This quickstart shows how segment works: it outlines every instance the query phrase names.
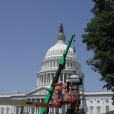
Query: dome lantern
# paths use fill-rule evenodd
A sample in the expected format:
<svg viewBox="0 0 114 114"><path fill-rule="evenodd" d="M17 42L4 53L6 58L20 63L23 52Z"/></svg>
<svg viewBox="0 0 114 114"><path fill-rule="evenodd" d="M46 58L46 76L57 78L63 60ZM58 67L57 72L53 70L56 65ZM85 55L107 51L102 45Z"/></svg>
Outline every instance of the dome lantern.
<svg viewBox="0 0 114 114"><path fill-rule="evenodd" d="M59 33L64 33L63 26L61 22L59 29Z"/></svg>
<svg viewBox="0 0 114 114"><path fill-rule="evenodd" d="M57 39L58 43L65 43L66 37L64 33L62 22L59 27L59 31L58 29L59 32L57 36Z"/></svg>

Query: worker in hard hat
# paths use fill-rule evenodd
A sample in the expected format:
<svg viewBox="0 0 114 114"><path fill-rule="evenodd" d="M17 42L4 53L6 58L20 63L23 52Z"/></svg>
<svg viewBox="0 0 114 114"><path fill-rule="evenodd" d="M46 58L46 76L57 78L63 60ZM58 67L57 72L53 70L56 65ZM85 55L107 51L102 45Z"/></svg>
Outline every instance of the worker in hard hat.
<svg viewBox="0 0 114 114"><path fill-rule="evenodd" d="M62 100L63 96L62 94L62 90L64 87L63 88L62 84L63 86L62 81L59 82L55 84L54 85L54 90L58 92L58 99L61 100Z"/></svg>
<svg viewBox="0 0 114 114"><path fill-rule="evenodd" d="M67 78L65 86L66 92L69 92L69 87L68 80Z"/></svg>

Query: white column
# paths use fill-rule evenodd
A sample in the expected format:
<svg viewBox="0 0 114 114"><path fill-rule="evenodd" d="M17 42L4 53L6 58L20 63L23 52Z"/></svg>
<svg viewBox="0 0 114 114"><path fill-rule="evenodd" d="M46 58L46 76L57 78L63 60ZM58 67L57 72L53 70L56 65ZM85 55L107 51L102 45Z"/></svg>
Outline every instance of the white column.
<svg viewBox="0 0 114 114"><path fill-rule="evenodd" d="M37 88L38 86L38 75L37 77Z"/></svg>
<svg viewBox="0 0 114 114"><path fill-rule="evenodd" d="M39 107L35 107L34 112L34 114L37 114L37 108ZM36 102L38 102L36 98L35 101Z"/></svg>
<svg viewBox="0 0 114 114"><path fill-rule="evenodd" d="M39 82L39 77L37 75L37 87L38 87L40 83L39 84L40 80Z"/></svg>
<svg viewBox="0 0 114 114"><path fill-rule="evenodd" d="M49 106L49 114L51 113L51 108Z"/></svg>
<svg viewBox="0 0 114 114"><path fill-rule="evenodd" d="M38 81L39 79L38 83L39 81L39 87L41 83L41 79L39 75Z"/></svg>
<svg viewBox="0 0 114 114"><path fill-rule="evenodd" d="M43 79L43 86L44 84L44 75L42 75Z"/></svg>
<svg viewBox="0 0 114 114"><path fill-rule="evenodd" d="M55 63L55 67L57 67L57 60Z"/></svg>
<svg viewBox="0 0 114 114"><path fill-rule="evenodd" d="M50 107L50 113L54 112L53 111L52 107L51 109Z"/></svg>
<svg viewBox="0 0 114 114"><path fill-rule="evenodd" d="M36 107L34 107L34 114L36 114ZM38 102L36 100L35 98L35 102Z"/></svg>
<svg viewBox="0 0 114 114"><path fill-rule="evenodd" d="M45 79L46 77L45 81L46 79L46 83L47 85L47 80L48 74L46 74Z"/></svg>
<svg viewBox="0 0 114 114"><path fill-rule="evenodd" d="M50 69L50 63L49 61L49 66L48 66Z"/></svg>
<svg viewBox="0 0 114 114"><path fill-rule="evenodd" d="M89 99L86 99L87 103L88 110L86 111L88 111L87 114L89 114L89 108L90 110L89 103Z"/></svg>
<svg viewBox="0 0 114 114"><path fill-rule="evenodd" d="M40 76L40 85L42 85L42 76Z"/></svg>
<svg viewBox="0 0 114 114"><path fill-rule="evenodd" d="M36 107L35 110L35 114L39 114L38 109L38 107Z"/></svg>
<svg viewBox="0 0 114 114"><path fill-rule="evenodd" d="M39 112L38 112L38 108L37 111L38 113L40 113L41 107L39 107ZM41 98L40 101L41 103Z"/></svg>
<svg viewBox="0 0 114 114"><path fill-rule="evenodd" d="M11 114L13 113L13 106L11 106Z"/></svg>
<svg viewBox="0 0 114 114"><path fill-rule="evenodd" d="M42 86L44 84L44 80L43 75L41 75L42 77L42 81L43 79Z"/></svg>
<svg viewBox="0 0 114 114"><path fill-rule="evenodd" d="M104 113L104 99L102 99L102 103L101 112L99 113Z"/></svg>
<svg viewBox="0 0 114 114"><path fill-rule="evenodd" d="M96 114L97 113L96 110L96 99L94 99L95 103L94 112Z"/></svg>
<svg viewBox="0 0 114 114"><path fill-rule="evenodd" d="M49 114L52 113L52 108L49 108ZM49 102L52 103L52 100Z"/></svg>
<svg viewBox="0 0 114 114"><path fill-rule="evenodd" d="M20 114L21 110L21 107L19 107L19 114Z"/></svg>
<svg viewBox="0 0 114 114"><path fill-rule="evenodd" d="M49 82L51 85L52 81L51 80L52 74L50 74L50 82Z"/></svg>
<svg viewBox="0 0 114 114"><path fill-rule="evenodd" d="M67 105L65 105L65 114L67 111Z"/></svg>
<svg viewBox="0 0 114 114"><path fill-rule="evenodd" d="M56 108L53 108L53 114L57 113L56 112Z"/></svg>
<svg viewBox="0 0 114 114"><path fill-rule="evenodd" d="M48 78L49 74L46 74L46 84L48 84Z"/></svg>
<svg viewBox="0 0 114 114"><path fill-rule="evenodd" d="M38 86L40 86L40 77L38 75Z"/></svg>
<svg viewBox="0 0 114 114"><path fill-rule="evenodd" d="M31 114L31 107L29 107L29 114Z"/></svg>
<svg viewBox="0 0 114 114"><path fill-rule="evenodd" d="M12 113L14 113L14 106L12 106Z"/></svg>
<svg viewBox="0 0 114 114"><path fill-rule="evenodd" d="M39 75L39 87L41 84L41 77Z"/></svg>
<svg viewBox="0 0 114 114"><path fill-rule="evenodd" d="M67 75L67 79L69 77L68 73Z"/></svg>
<svg viewBox="0 0 114 114"><path fill-rule="evenodd" d="M62 108L63 107L59 108L59 114L62 114Z"/></svg>
<svg viewBox="0 0 114 114"><path fill-rule="evenodd" d="M42 79L42 74L40 77L41 81L40 85L42 85L43 84Z"/></svg>

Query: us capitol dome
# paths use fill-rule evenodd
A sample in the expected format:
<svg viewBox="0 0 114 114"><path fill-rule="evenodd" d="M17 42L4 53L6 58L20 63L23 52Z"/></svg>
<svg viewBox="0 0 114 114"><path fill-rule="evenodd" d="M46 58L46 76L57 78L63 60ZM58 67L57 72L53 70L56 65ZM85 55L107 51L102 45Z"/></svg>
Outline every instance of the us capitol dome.
<svg viewBox="0 0 114 114"><path fill-rule="evenodd" d="M66 36L65 36L62 23L61 24L58 31L57 37L57 41L54 46L51 47L47 52L44 59L41 64L41 70L38 72L37 77L37 87L43 86L50 87L50 86L55 75L58 67L59 67L59 64L60 60L63 55L64 51L65 50L67 45L66 46L65 39L66 41ZM74 52L74 51L70 46L68 53L66 57L66 61L65 68L61 73L59 77L59 81L63 81L63 85L66 81L67 76L68 78L72 73L73 75L75 70L77 74L78 72L78 75L82 78L83 82L83 84L84 84L84 75L81 70L81 66L79 61L77 60L76 55ZM83 91L84 91L84 85L80 85L80 90Z"/></svg>
<svg viewBox="0 0 114 114"><path fill-rule="evenodd" d="M26 93L22 93L18 91L15 91L14 93L6 95L1 94L0 97L1 98L8 98L20 100L18 99L24 99L28 101L43 102L47 94L49 88L51 84L57 70L60 60L67 45L65 44L66 37L64 33L62 23L59 28L59 31L57 35L57 41L54 46L51 47L47 52L44 59L41 64L41 68L39 72L37 74L37 87L33 90L30 91ZM113 92L109 91L90 91L92 92L85 91L84 86L84 75L81 70L81 66L79 61L78 61L74 52L72 48L69 48L68 55L67 53L66 60L65 69L62 71L59 77L59 81L62 81L64 85L65 81L66 83L66 78L70 76L74 78L74 71L76 71L77 75L82 79L82 83L83 83L80 87L80 92L81 106L83 107L86 114L111 114L113 113L114 114L114 105L112 105L112 98ZM29 107L23 106L25 107L14 106L4 105L0 105L0 114L40 114L41 107ZM49 114L66 114L67 109L67 105L65 105L61 107L63 108L49 108ZM51 101L50 101L51 103L53 102Z"/></svg>

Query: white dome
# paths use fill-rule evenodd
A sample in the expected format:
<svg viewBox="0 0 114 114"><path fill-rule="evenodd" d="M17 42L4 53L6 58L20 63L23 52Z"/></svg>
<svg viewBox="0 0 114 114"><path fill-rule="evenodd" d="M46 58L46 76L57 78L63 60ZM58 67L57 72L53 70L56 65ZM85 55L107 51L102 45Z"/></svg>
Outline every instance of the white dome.
<svg viewBox="0 0 114 114"><path fill-rule="evenodd" d="M66 37L63 31L63 28L62 23L59 28L59 33L57 35L57 43L48 50L46 54L45 59L50 58L48 57L53 57L62 56L64 52L66 49L67 45L65 43ZM67 57L75 58L76 59L75 53L74 52L72 48L70 46L68 53L67 52Z"/></svg>
<svg viewBox="0 0 114 114"><path fill-rule="evenodd" d="M44 59L41 64L41 69L38 73L37 75L38 79L37 87L42 86L47 87L51 84L53 79L56 74L57 70L59 66L60 60L63 55L65 50L66 50L67 45L65 43L66 37L64 33L62 23L59 28L59 33L57 35L57 43L48 50L46 54ZM67 82L65 81L67 77L68 77L75 71L80 74L80 70L81 66L78 60L77 59L73 49L70 47L65 60L66 60L65 63L65 68L60 75L61 75L59 79L59 81L63 81L63 83ZM82 84L81 90L84 90L84 88ZM82 76L83 78L83 75Z"/></svg>
<svg viewBox="0 0 114 114"><path fill-rule="evenodd" d="M67 45L63 42L61 41L62 42L58 42L48 50L46 54L45 59L50 57L54 57L61 56L63 55L64 51L65 50ZM72 48L70 46L68 53L67 52L67 57L76 58L75 54Z"/></svg>

